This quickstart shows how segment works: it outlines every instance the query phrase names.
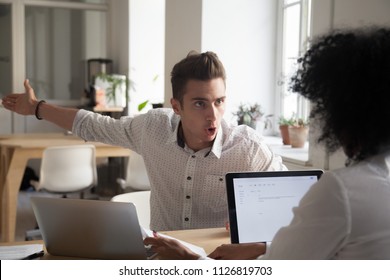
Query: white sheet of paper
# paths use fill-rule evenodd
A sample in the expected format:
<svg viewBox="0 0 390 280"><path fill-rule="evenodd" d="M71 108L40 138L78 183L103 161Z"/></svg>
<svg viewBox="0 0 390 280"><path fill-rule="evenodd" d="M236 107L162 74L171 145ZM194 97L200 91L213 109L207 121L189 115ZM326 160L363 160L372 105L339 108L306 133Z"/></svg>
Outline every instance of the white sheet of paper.
<svg viewBox="0 0 390 280"><path fill-rule="evenodd" d="M188 248L192 251L199 255L203 257L206 257L207 255L205 251L202 247L197 246L187 242L174 238L170 236L159 233L159 235L167 238L174 239L178 241L183 245ZM143 238L148 237L153 237L153 231L141 227L141 231L143 236Z"/></svg>
<svg viewBox="0 0 390 280"><path fill-rule="evenodd" d="M20 245L4 246L0 246L0 259L3 260L15 260L22 259L26 257L35 253L37 253L43 250L43 245L41 244L29 244L25 245Z"/></svg>

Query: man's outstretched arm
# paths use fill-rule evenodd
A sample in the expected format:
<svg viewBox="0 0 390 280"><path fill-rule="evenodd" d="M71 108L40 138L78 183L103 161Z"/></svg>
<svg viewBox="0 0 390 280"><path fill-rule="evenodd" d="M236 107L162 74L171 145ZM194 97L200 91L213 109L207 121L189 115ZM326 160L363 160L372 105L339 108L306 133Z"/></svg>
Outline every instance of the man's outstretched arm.
<svg viewBox="0 0 390 280"><path fill-rule="evenodd" d="M37 100L33 89L30 85L27 79L24 81L25 93L13 93L6 96L2 100L3 106L7 109L22 115L34 115L38 118L44 119L61 127L67 130L71 131L74 119L79 109L68 108L47 104L46 102Z"/></svg>

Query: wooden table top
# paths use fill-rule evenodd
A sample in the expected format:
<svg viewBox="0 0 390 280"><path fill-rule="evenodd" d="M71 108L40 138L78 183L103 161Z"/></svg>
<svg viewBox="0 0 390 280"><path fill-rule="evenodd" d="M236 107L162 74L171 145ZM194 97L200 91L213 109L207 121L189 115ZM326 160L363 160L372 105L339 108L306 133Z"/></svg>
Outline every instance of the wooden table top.
<svg viewBox="0 0 390 280"><path fill-rule="evenodd" d="M216 247L222 244L226 244L230 243L230 236L228 231L224 228L209 228L205 229L178 230L174 231L166 231L160 232L172 237L192 244L203 248L207 254L211 253ZM32 241L24 241L4 242L0 242L0 246L20 245L33 244L43 244L43 240L34 240ZM46 254L42 259L55 259L59 260L64 259L74 259L68 257L54 256ZM46 249L44 248L44 249L46 253Z"/></svg>

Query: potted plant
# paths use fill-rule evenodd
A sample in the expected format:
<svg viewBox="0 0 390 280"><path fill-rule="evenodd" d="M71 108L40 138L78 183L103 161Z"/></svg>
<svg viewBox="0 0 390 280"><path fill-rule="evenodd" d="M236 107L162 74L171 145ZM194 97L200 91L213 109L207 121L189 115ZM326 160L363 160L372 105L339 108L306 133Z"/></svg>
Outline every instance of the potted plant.
<svg viewBox="0 0 390 280"><path fill-rule="evenodd" d="M129 90L130 88L135 91L134 82L132 81L124 75L112 74L100 73L95 77L102 82L95 82L98 86L104 89L103 91L104 93L103 101L102 101L96 105L104 106L125 107L129 99ZM137 109L140 111L144 109L149 102L149 100L146 100L138 105ZM153 80L153 81L157 80L158 75L156 75Z"/></svg>
<svg viewBox="0 0 390 280"><path fill-rule="evenodd" d="M289 132L288 128L294 124L294 117L289 118L283 117L285 116L280 116L279 119L279 128L281 133L282 141L284 145L289 145L291 144L289 136Z"/></svg>
<svg viewBox="0 0 390 280"><path fill-rule="evenodd" d="M96 85L106 90L104 92L104 97L101 105L111 106L118 107L116 106L122 107L126 107L126 102L128 98L127 94L130 81L125 75L109 74L101 73L96 76L95 82L95 86Z"/></svg>
<svg viewBox="0 0 390 280"><path fill-rule="evenodd" d="M302 148L307 140L309 129L309 122L302 119L303 118L297 118L299 119L294 119L294 120L293 124L288 127L289 136L292 149L293 148Z"/></svg>
<svg viewBox="0 0 390 280"><path fill-rule="evenodd" d="M261 106L257 103L256 103L252 105L246 104L240 104L237 111L232 114L237 117L237 121L238 125L244 124L256 129L256 123L262 119L264 122L264 129L266 129L270 127L272 127L272 123L271 118L274 115L270 114L264 116L264 112L262 111Z"/></svg>

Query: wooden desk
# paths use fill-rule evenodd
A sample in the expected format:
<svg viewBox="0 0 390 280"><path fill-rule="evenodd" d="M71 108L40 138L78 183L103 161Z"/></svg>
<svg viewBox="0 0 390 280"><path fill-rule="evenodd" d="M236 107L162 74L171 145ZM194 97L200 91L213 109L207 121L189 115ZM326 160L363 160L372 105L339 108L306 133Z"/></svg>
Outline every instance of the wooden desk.
<svg viewBox="0 0 390 280"><path fill-rule="evenodd" d="M15 236L17 201L20 186L28 160L34 158L42 158L43 151L48 147L53 146L80 145L87 144L92 144L96 146L96 157L128 157L132 151L127 149L95 142L87 142L77 137L60 133L43 133L39 134L28 134L0 135L0 191L1 213L1 241L14 241Z"/></svg>
<svg viewBox="0 0 390 280"><path fill-rule="evenodd" d="M201 247L205 250L206 254L209 254L215 250L219 246L223 244L229 244L231 243L230 239L230 235L228 231L224 228L210 228L206 229L195 229L189 230L167 231L161 233L168 235L177 239L182 240L197 246Z"/></svg>
<svg viewBox="0 0 390 280"><path fill-rule="evenodd" d="M208 229L180 230L176 231L167 231L162 233L181 240L203 248L207 254L211 253L215 248L222 244L230 244L230 236L228 231L224 228L210 228ZM35 241L9 242L4 243L0 243L0 246L9 245L37 244L43 244L43 240L37 240ZM68 257L52 256L47 254L41 259L73 259Z"/></svg>

